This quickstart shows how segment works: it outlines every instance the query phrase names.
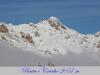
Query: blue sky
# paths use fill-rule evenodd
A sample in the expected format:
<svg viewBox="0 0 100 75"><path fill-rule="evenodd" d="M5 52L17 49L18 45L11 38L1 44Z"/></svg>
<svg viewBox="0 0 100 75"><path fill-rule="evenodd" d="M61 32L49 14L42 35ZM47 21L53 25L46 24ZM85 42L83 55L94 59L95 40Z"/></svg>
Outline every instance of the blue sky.
<svg viewBox="0 0 100 75"><path fill-rule="evenodd" d="M36 23L42 19L46 19L50 17L51 16L55 16L59 17L60 21L64 24L74 29L75 29L80 32L83 33L87 34L88 33L94 33L98 31L100 31L100 0L0 0L0 22L12 23L14 24L27 23L32 22Z"/></svg>

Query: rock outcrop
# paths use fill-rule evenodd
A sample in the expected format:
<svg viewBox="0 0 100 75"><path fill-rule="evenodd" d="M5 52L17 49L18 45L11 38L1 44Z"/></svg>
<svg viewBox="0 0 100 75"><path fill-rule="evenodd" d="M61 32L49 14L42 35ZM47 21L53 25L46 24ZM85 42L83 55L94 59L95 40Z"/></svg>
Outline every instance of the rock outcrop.
<svg viewBox="0 0 100 75"><path fill-rule="evenodd" d="M0 32L4 33L8 33L8 28L3 24L1 25L0 26Z"/></svg>

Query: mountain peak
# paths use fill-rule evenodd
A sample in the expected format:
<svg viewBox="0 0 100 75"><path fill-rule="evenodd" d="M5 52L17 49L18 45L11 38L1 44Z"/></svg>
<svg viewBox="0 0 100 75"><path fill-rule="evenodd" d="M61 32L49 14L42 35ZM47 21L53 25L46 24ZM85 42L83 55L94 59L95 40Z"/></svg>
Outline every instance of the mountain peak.
<svg viewBox="0 0 100 75"><path fill-rule="evenodd" d="M55 28L56 30L60 30L60 28L62 28L66 29L63 25L59 20L57 17L51 16L53 17L51 17L47 20L51 27Z"/></svg>
<svg viewBox="0 0 100 75"><path fill-rule="evenodd" d="M57 17L53 16L52 15L49 19L49 20L58 22L59 20Z"/></svg>
<svg viewBox="0 0 100 75"><path fill-rule="evenodd" d="M95 49L92 51L96 50L95 51L100 53L100 32L96 33L96 38L95 36L80 34L82 33L77 33L75 30L71 29L68 28L61 23L58 19L59 18L53 17L51 17L47 20L45 20L37 24L32 25L34 24L33 23L31 24L21 24L17 26L16 25L4 24L0 24L0 41L3 40L4 40L11 45L15 47L19 48L23 50L35 52L35 51L40 54L45 55L50 55L50 56L59 54L61 55L65 55L67 52L80 53L84 50L85 50L89 49L87 50Z"/></svg>

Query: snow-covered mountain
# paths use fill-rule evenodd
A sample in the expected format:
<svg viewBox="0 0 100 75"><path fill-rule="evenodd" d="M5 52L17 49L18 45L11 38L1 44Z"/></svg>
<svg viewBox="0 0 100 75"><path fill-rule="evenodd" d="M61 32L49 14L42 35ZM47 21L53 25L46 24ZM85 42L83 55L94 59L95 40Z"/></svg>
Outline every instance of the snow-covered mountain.
<svg viewBox="0 0 100 75"><path fill-rule="evenodd" d="M40 55L49 56L63 55L63 56L67 54L69 52L71 52L75 54L82 54L80 53L87 51L85 52L90 52L91 54L95 53L95 54L99 55L100 51L100 32L97 32L97 33L93 35L94 34L87 34L87 35L79 33L79 32L73 29L67 27L67 24L66 26L61 23L58 19L59 18L53 17L51 17L47 20L40 21L40 22L36 24L32 23L26 24L14 25L10 24L0 23L0 41L4 40L7 44L24 51L29 51Z"/></svg>

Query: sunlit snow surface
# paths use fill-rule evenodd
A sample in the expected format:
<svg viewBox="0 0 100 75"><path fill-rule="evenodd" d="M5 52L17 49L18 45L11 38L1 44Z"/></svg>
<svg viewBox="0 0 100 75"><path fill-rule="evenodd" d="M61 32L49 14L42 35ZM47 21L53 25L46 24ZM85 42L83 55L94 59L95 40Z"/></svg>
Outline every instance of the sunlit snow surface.
<svg viewBox="0 0 100 75"><path fill-rule="evenodd" d="M16 25L1 23L0 25L3 25L7 27L8 31L7 33L0 32L0 66L14 66L27 65L32 66L32 65L36 66L40 64L43 65L48 65L49 62L51 62L57 66L92 66L96 66L100 65L100 47L99 49L100 41L100 37L99 32L93 35L94 34L91 34L85 35L78 32L73 29L71 29L62 24L56 17L51 17L47 20L43 20L36 24L33 23Z"/></svg>

